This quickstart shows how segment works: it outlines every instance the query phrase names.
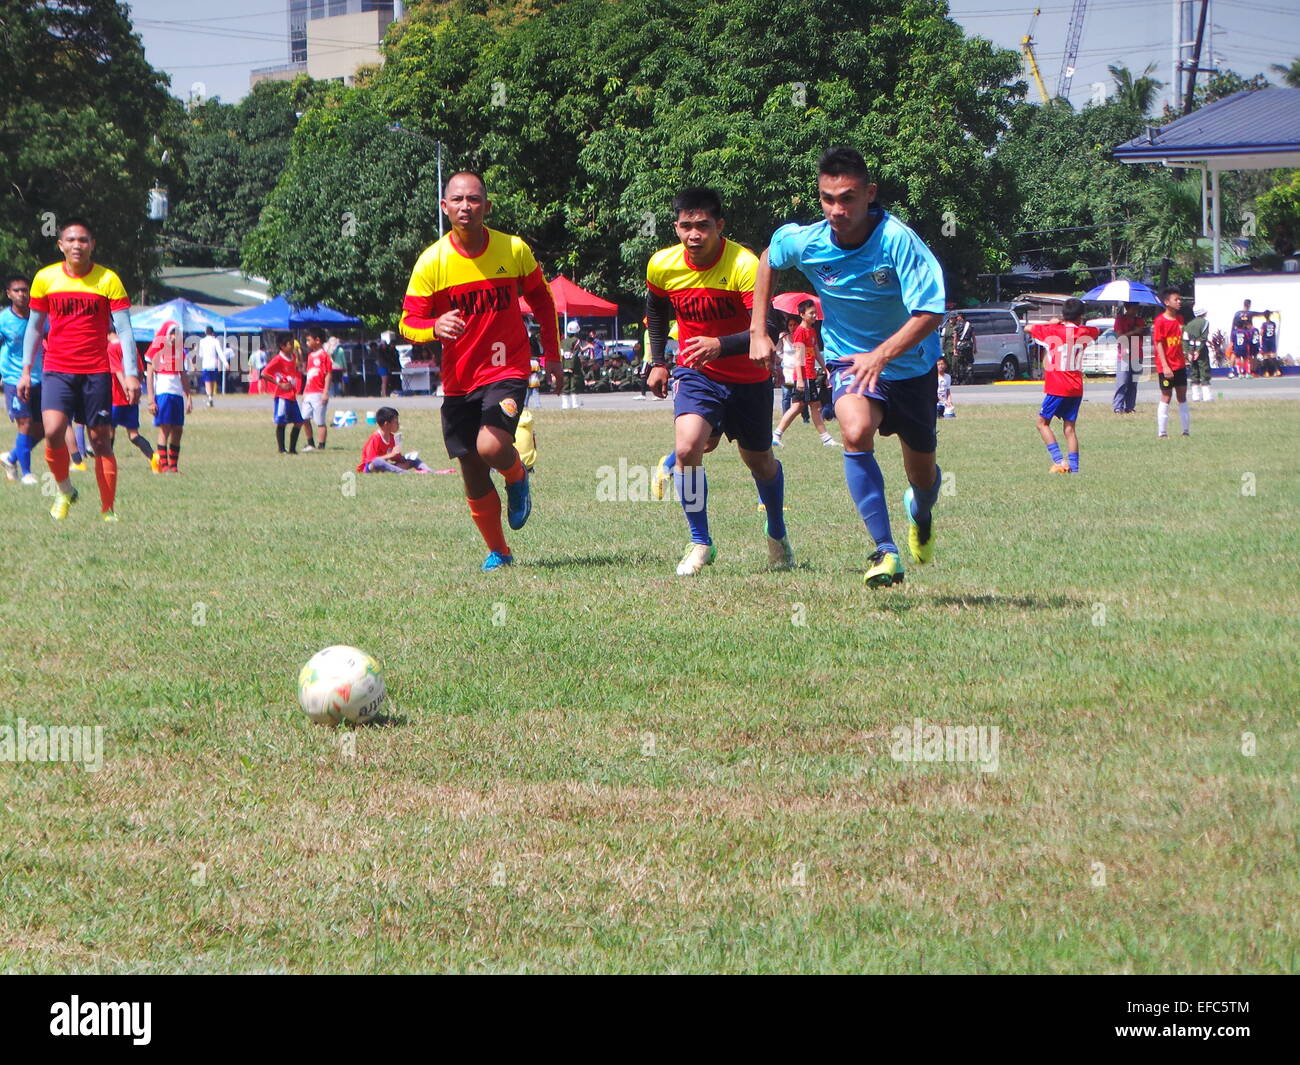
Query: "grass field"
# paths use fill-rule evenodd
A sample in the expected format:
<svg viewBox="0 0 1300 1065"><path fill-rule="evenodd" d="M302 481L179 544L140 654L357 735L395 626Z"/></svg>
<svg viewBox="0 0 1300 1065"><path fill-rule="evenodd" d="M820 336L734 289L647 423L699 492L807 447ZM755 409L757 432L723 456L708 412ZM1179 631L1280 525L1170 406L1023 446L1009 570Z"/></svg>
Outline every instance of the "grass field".
<svg viewBox="0 0 1300 1065"><path fill-rule="evenodd" d="M671 436L665 405L637 414L543 411L533 519L512 541L515 569L480 575L482 552L454 477L365 477L344 494L366 430L333 430L327 453L277 458L267 411L197 410L187 430L179 478L156 477L122 438L119 526L97 522L93 474L78 474L83 501L56 527L36 489L0 484L9 590L0 609L0 724L104 726L104 767L1 761L0 969L20 972L473 971L1296 972L1300 925L1297 867L1297 428L1296 405L1229 401L1194 410L1194 437L1154 441L1152 411L1124 419L1084 406L1082 477L1051 477L1027 407L971 407L941 427L940 458L952 487L937 509L938 561L885 593L860 586L869 542L847 498L840 460L799 426L783 452L798 570L767 574L755 491L729 447L709 459L716 565L692 582L672 575L687 538L675 503L598 501L600 466L650 465ZM387 721L349 733L311 725L295 704L296 669L317 649L337 641L365 647L383 663L393 705ZM914 723L999 728L998 766L894 760L891 733ZM402 421L406 444L442 461L435 415L413 412ZM880 447L898 536L902 482L896 443Z"/></svg>

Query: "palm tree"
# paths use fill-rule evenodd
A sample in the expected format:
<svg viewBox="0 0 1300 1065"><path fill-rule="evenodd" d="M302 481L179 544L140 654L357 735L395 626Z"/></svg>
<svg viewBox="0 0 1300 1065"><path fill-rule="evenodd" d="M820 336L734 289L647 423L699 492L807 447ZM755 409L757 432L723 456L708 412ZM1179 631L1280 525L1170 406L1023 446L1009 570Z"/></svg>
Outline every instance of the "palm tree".
<svg viewBox="0 0 1300 1065"><path fill-rule="evenodd" d="M1279 74L1284 84L1293 88L1300 88L1300 57L1292 59L1291 65L1272 64L1270 69Z"/></svg>
<svg viewBox="0 0 1300 1065"><path fill-rule="evenodd" d="M1200 231L1201 211L1199 182L1193 178L1175 179L1161 174L1152 178L1146 188L1133 224L1133 254L1136 261L1160 261L1160 287L1167 285L1170 266L1175 263L1195 273L1197 262L1197 239Z"/></svg>
<svg viewBox="0 0 1300 1065"><path fill-rule="evenodd" d="M1146 67L1141 76L1135 79L1127 67L1111 65L1108 69L1115 83L1117 100L1145 117L1152 107L1157 92L1163 87L1164 83L1149 76L1156 68L1156 64L1152 63Z"/></svg>

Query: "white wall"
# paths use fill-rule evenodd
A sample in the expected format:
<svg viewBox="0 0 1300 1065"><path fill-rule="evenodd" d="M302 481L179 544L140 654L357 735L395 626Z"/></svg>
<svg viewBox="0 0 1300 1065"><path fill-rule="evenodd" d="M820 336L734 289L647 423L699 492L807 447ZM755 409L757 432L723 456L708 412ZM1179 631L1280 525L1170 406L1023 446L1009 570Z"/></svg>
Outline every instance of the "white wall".
<svg viewBox="0 0 1300 1065"><path fill-rule="evenodd" d="M1292 356L1292 361L1300 363L1300 274L1271 273L1265 274L1214 275L1198 276L1195 280L1195 305L1206 309L1211 333L1221 330L1228 339L1233 314L1241 308L1244 299L1252 300L1252 312L1258 314L1253 323L1258 326L1263 320L1261 312L1268 310L1273 311L1273 320L1278 323L1278 351L1281 356Z"/></svg>

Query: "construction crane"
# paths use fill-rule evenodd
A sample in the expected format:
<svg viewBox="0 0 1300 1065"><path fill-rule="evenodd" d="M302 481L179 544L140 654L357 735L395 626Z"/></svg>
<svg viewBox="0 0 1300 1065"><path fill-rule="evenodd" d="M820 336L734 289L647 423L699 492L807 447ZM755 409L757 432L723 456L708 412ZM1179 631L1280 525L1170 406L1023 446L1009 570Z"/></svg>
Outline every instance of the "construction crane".
<svg viewBox="0 0 1300 1065"><path fill-rule="evenodd" d="M1041 13L1041 9L1035 8L1029 25L1021 41L1021 50L1027 68L1033 79L1044 104L1050 103L1050 99L1045 86L1033 48L1033 31L1038 18Z"/></svg>
<svg viewBox="0 0 1300 1065"><path fill-rule="evenodd" d="M1067 42L1058 85L1057 96L1063 99L1068 99L1077 60L1086 9L1087 0L1074 0L1067 36Z"/></svg>

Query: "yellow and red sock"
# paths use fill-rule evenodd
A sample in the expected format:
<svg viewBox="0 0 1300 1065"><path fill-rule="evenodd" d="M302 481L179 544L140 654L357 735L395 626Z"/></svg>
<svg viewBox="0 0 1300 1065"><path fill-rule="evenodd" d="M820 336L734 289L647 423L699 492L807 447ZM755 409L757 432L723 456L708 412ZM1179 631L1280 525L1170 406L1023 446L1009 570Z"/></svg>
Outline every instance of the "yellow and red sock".
<svg viewBox="0 0 1300 1065"><path fill-rule="evenodd" d="M472 498L467 499L472 517L489 550L504 555L509 555L510 551L505 538L501 523L501 503L498 491L494 488L485 495L476 499Z"/></svg>
<svg viewBox="0 0 1300 1065"><path fill-rule="evenodd" d="M101 502L101 512L107 512L114 509L117 479L117 461L115 455L95 455L95 470Z"/></svg>

